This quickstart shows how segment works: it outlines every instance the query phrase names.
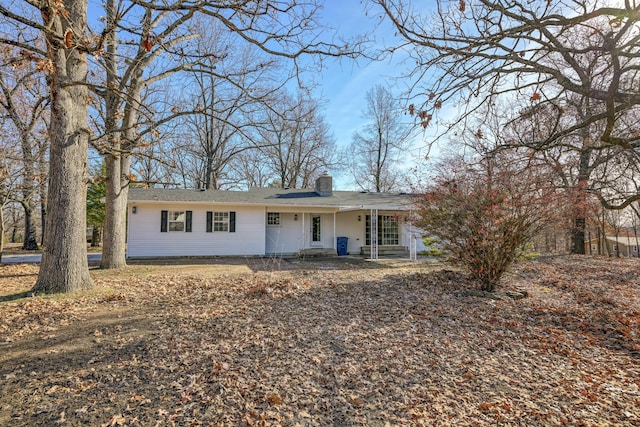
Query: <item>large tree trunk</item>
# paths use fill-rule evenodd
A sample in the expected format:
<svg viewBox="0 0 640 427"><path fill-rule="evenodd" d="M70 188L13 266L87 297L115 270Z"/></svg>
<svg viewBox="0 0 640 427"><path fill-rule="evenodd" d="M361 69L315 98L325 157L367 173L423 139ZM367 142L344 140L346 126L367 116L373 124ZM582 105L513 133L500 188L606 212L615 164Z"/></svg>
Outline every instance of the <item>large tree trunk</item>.
<svg viewBox="0 0 640 427"><path fill-rule="evenodd" d="M89 132L88 127L87 100L88 93L86 85L87 69L87 55L74 47L69 48L62 44L65 33L72 30L75 37L84 36L86 29L87 0L63 0L64 13L53 6L42 10L44 21L51 25L51 33L47 34L48 54L54 68L49 77L51 102L50 147L50 165L47 214L44 238L44 246L39 275L32 291L37 292L69 292L93 287L88 268L86 238L86 197L88 177L87 161Z"/></svg>
<svg viewBox="0 0 640 427"><path fill-rule="evenodd" d="M101 264L101 268L106 269L120 268L126 266L126 218L129 180L128 179L128 172L130 168L130 160L129 156L124 154L118 155L107 154L106 159L106 184L105 217L103 239L103 250Z"/></svg>

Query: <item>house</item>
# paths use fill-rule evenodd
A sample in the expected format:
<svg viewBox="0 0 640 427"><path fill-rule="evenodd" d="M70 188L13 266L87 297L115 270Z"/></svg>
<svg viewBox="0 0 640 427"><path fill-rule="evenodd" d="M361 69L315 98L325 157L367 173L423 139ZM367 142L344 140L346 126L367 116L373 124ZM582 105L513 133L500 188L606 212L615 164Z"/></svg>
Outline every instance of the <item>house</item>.
<svg viewBox="0 0 640 427"><path fill-rule="evenodd" d="M585 253L590 254L599 254L615 256L630 257L639 257L640 237L636 236L606 236L606 239L601 238L592 239L585 242Z"/></svg>
<svg viewBox="0 0 640 427"><path fill-rule="evenodd" d="M404 193L379 193L348 191L333 191L331 177L323 174L316 182L315 189L257 188L246 191L233 191L130 188L128 202L128 237L127 258L186 256L277 256L324 250L341 255L360 254L376 259L381 255L400 252L406 255L415 254L416 244L421 244L421 237L407 220L412 210L412 196Z"/></svg>

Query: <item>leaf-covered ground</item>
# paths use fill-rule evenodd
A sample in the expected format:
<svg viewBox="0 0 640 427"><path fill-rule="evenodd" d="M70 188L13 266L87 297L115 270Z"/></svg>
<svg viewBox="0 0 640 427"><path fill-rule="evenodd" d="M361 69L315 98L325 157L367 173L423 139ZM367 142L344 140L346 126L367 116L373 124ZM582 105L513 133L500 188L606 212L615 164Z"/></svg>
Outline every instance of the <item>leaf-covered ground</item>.
<svg viewBox="0 0 640 427"><path fill-rule="evenodd" d="M97 289L73 296L24 296L36 279L37 265L0 266L0 426L262 426L421 426L547 425L640 426L640 261L586 257L556 257L521 264L498 292L519 289L529 294L521 300L476 295L459 273L420 263L313 262L243 263L220 260L208 265L134 265L118 273L92 270Z"/></svg>

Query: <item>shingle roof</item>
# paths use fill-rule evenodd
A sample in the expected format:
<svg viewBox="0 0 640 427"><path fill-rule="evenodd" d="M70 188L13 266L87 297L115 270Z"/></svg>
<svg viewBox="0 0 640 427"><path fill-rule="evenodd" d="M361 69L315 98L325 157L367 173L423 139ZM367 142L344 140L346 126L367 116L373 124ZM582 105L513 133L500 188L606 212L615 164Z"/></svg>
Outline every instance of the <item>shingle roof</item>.
<svg viewBox="0 0 640 427"><path fill-rule="evenodd" d="M149 189L137 188L130 188L128 197L129 203L138 201L213 203L228 204L300 206L309 207L332 207L341 209L358 208L368 209L372 208L381 209L410 210L413 203L413 195L405 193L383 193L348 191L333 191L332 195L323 197L312 190L305 189L257 188L245 191L194 190L153 188Z"/></svg>

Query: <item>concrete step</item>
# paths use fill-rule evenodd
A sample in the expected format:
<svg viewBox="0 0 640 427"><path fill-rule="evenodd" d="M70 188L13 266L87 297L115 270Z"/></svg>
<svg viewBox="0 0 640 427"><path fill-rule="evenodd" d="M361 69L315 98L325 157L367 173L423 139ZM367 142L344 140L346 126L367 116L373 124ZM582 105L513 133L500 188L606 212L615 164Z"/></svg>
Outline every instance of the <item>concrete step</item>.
<svg viewBox="0 0 640 427"><path fill-rule="evenodd" d="M409 256L409 251L406 246L396 245L380 245L378 248L378 256ZM371 256L371 250L370 246L362 246L360 251L361 255L366 256Z"/></svg>

